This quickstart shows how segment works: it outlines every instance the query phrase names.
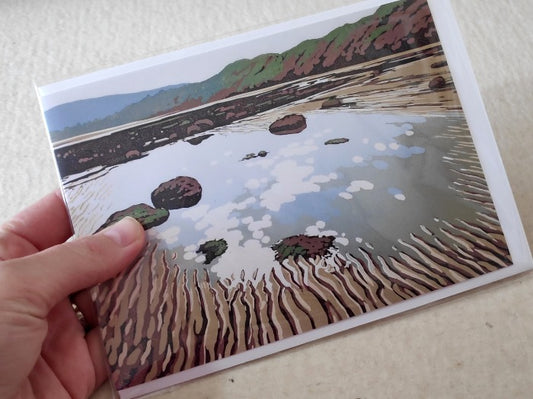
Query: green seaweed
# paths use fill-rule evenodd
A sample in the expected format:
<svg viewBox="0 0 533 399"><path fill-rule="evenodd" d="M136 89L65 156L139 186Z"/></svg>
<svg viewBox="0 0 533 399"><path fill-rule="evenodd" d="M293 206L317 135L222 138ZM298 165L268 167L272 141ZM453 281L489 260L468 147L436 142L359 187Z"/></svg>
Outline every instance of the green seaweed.
<svg viewBox="0 0 533 399"><path fill-rule="evenodd" d="M223 239L213 240L207 241L199 246L197 253L203 253L206 258L204 264L209 264L216 258L221 255L225 253L228 247L227 242Z"/></svg>
<svg viewBox="0 0 533 399"><path fill-rule="evenodd" d="M169 218L169 210L162 208L154 208L146 204L142 203L140 204L133 205L126 209L113 213L97 231L100 231L109 226L128 216L135 218L143 227L146 230L164 223Z"/></svg>
<svg viewBox="0 0 533 399"><path fill-rule="evenodd" d="M288 245L280 243L272 246L272 247L277 253L276 259L280 262L290 257L296 258L299 256L305 257L308 251L303 247L299 245Z"/></svg>

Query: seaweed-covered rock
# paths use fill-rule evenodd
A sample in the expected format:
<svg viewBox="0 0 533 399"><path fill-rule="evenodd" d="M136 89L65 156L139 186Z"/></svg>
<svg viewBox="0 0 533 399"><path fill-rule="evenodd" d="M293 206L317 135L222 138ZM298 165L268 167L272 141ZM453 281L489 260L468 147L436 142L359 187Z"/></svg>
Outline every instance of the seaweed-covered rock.
<svg viewBox="0 0 533 399"><path fill-rule="evenodd" d="M265 157L269 154L267 153L269 152L262 150L257 153L258 154L253 153L249 153L244 156L241 160L242 161L253 159L259 157Z"/></svg>
<svg viewBox="0 0 533 399"><path fill-rule="evenodd" d="M223 239L216 240L210 240L200 245L197 253L203 253L206 259L204 263L209 264L216 258L221 255L224 254L228 247L227 242Z"/></svg>
<svg viewBox="0 0 533 399"><path fill-rule="evenodd" d="M166 209L156 209L144 203L133 205L123 210L113 213L97 231L99 231L111 225L128 216L133 217L142 224L144 229L147 230L163 223L169 218L169 211Z"/></svg>
<svg viewBox="0 0 533 399"><path fill-rule="evenodd" d="M321 108L324 109L333 108L342 106L342 101L335 97L330 97L322 103Z"/></svg>
<svg viewBox="0 0 533 399"><path fill-rule="evenodd" d="M203 135L186 139L185 141L190 144L193 145L197 145L204 141L205 140L213 136L213 134L205 134Z"/></svg>
<svg viewBox="0 0 533 399"><path fill-rule="evenodd" d="M241 160L242 161L253 159L257 157L258 156L254 153L249 153L245 155Z"/></svg>
<svg viewBox="0 0 533 399"><path fill-rule="evenodd" d="M269 130L272 134L279 135L297 134L304 130L307 126L305 116L298 114L292 114L284 117L275 121L269 126Z"/></svg>
<svg viewBox="0 0 533 399"><path fill-rule="evenodd" d="M347 142L350 140L347 138L335 138L333 139L328 140L323 144L328 145L342 144Z"/></svg>
<svg viewBox="0 0 533 399"><path fill-rule="evenodd" d="M331 236L316 236L296 235L285 238L271 247L276 252L275 259L281 263L289 257L298 258L296 257L301 256L306 259L313 259L318 256L321 257L325 256L333 245L335 237Z"/></svg>
<svg viewBox="0 0 533 399"><path fill-rule="evenodd" d="M430 67L434 69L439 68L446 67L448 64L446 60L443 61L432 63Z"/></svg>
<svg viewBox="0 0 533 399"><path fill-rule="evenodd" d="M429 82L429 88L433 90L440 89L444 88L446 85L446 81L443 76L438 76L434 78Z"/></svg>
<svg viewBox="0 0 533 399"><path fill-rule="evenodd" d="M151 193L152 202L155 207L169 209L176 209L192 207L200 201L202 193L202 187L196 179L186 176L179 176L159 185L159 187Z"/></svg>

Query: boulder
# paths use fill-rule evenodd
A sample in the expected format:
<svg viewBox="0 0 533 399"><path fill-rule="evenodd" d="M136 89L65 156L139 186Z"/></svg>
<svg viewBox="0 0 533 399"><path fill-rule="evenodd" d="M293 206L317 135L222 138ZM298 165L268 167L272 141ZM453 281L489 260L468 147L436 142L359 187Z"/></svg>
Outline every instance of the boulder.
<svg viewBox="0 0 533 399"><path fill-rule="evenodd" d="M202 193L202 187L196 179L186 176L179 176L161 184L151 194L152 203L155 207L169 209L176 209L192 207L200 201Z"/></svg>
<svg viewBox="0 0 533 399"><path fill-rule="evenodd" d="M430 67L434 69L439 68L446 67L448 64L446 60L443 61L432 63Z"/></svg>
<svg viewBox="0 0 533 399"><path fill-rule="evenodd" d="M253 159L259 157L265 157L269 154L267 153L269 152L262 150L257 153L258 154L253 153L249 153L244 156L241 160L242 161Z"/></svg>
<svg viewBox="0 0 533 399"><path fill-rule="evenodd" d="M197 145L204 141L205 140L213 136L213 134L205 134L203 135L186 139L185 141L192 145Z"/></svg>
<svg viewBox="0 0 533 399"><path fill-rule="evenodd" d="M342 144L347 142L350 140L347 138L335 138L333 139L328 140L323 144L327 145L331 145Z"/></svg>
<svg viewBox="0 0 533 399"><path fill-rule="evenodd" d="M438 76L434 78L429 82L429 88L433 90L440 89L444 88L446 85L446 81L443 76Z"/></svg>
<svg viewBox="0 0 533 399"><path fill-rule="evenodd" d="M327 255L329 250L333 245L335 237L331 236L309 236L301 234L285 238L271 247L276 252L275 259L281 263L289 257L296 259L300 256L307 260L316 258L317 256L322 257Z"/></svg>
<svg viewBox="0 0 533 399"><path fill-rule="evenodd" d="M257 157L258 156L254 153L249 153L245 155L241 160L242 161L253 159Z"/></svg>
<svg viewBox="0 0 533 399"><path fill-rule="evenodd" d="M156 209L144 203L133 205L123 210L113 213L97 231L97 232L111 225L128 216L133 217L142 224L144 229L147 230L163 223L169 218L169 211L166 209Z"/></svg>
<svg viewBox="0 0 533 399"><path fill-rule="evenodd" d="M190 135L196 133L205 131L213 127L214 126L214 122L212 120L208 119L201 119L196 121L195 121L190 125L187 128L187 135Z"/></svg>
<svg viewBox="0 0 533 399"><path fill-rule="evenodd" d="M130 150L126 152L125 156L127 160L131 160L139 158L141 158L141 154L138 150L134 149L135 150Z"/></svg>
<svg viewBox="0 0 533 399"><path fill-rule="evenodd" d="M227 242L223 239L219 239L217 240L211 240L204 243L199 246L197 253L203 253L206 259L204 263L209 264L217 257L221 255L226 251L228 247Z"/></svg>
<svg viewBox="0 0 533 399"><path fill-rule="evenodd" d="M342 106L342 101L335 97L330 97L332 98L329 98L322 103L321 108L324 109L333 108Z"/></svg>
<svg viewBox="0 0 533 399"><path fill-rule="evenodd" d="M304 130L307 126L305 116L298 114L291 114L277 120L270 125L269 130L272 134L279 135L297 134Z"/></svg>
<svg viewBox="0 0 533 399"><path fill-rule="evenodd" d="M374 69L374 70L370 72L370 77L373 78L374 78L382 74L383 72L381 68L378 68Z"/></svg>

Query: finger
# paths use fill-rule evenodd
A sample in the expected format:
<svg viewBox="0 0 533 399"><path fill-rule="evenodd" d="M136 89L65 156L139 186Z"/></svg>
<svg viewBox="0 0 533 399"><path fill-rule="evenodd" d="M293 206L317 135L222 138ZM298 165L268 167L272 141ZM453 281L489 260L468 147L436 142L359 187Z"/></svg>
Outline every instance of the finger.
<svg viewBox="0 0 533 399"><path fill-rule="evenodd" d="M109 376L108 360L106 356L104 351L104 347L99 329L96 328L89 331L88 332L85 337L90 357L93 363L95 374L95 389L101 386Z"/></svg>
<svg viewBox="0 0 533 399"><path fill-rule="evenodd" d="M72 235L71 226L67 212L59 190L49 194L28 208L18 214L9 221L0 226L0 260L12 259L29 255L65 241Z"/></svg>
<svg viewBox="0 0 533 399"><path fill-rule="evenodd" d="M132 218L127 217L97 234L52 247L46 250L30 256L7 261L0 268L0 285L7 288L0 292L0 300L7 299L14 303L22 304L29 307L29 311L34 312L34 316L44 318L53 307L62 299L73 293L89 287L113 277L133 262L145 244L145 235L142 225Z"/></svg>
<svg viewBox="0 0 533 399"><path fill-rule="evenodd" d="M85 338L85 332L76 317L69 302L66 298L51 310L48 316L48 334L42 346L41 355L48 365L54 372L55 376L69 393L69 397L87 397L95 388L95 372L93 368L93 360Z"/></svg>
<svg viewBox="0 0 533 399"><path fill-rule="evenodd" d="M88 326L92 327L96 327L99 323L95 306L95 304L91 297L89 290L84 290L73 295L72 301L78 308L78 309L82 314Z"/></svg>

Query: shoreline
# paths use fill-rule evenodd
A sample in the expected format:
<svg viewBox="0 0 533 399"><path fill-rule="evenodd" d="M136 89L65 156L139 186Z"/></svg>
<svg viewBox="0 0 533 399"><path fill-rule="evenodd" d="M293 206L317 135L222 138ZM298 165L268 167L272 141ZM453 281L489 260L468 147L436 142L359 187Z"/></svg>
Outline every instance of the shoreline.
<svg viewBox="0 0 533 399"><path fill-rule="evenodd" d="M174 114L156 117L150 120L121 126L116 130L89 133L90 138L53 148L62 177L81 173L95 167L108 167L143 157L151 150L180 140L188 139L222 126L266 113L284 115L325 109L324 104L329 99L335 98L338 102L336 106L326 109L351 109L355 112L375 111L422 113L439 111L462 110L447 66L444 61L445 57L440 42L355 66L343 68L235 96ZM447 84L441 88L432 90L428 86L430 80L440 75Z"/></svg>

